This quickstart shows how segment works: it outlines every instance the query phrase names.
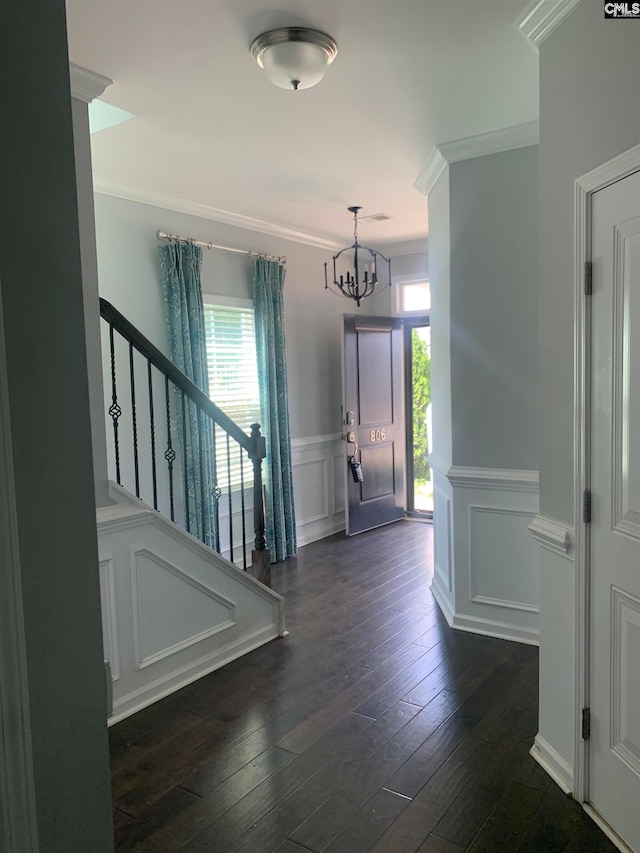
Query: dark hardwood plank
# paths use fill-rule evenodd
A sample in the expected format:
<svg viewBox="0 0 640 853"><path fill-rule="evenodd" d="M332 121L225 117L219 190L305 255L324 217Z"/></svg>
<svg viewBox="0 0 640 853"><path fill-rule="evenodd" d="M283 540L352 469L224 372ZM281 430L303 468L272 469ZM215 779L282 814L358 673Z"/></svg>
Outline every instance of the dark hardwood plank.
<svg viewBox="0 0 640 853"><path fill-rule="evenodd" d="M375 851L379 853L497 853L612 852L612 845L576 803L564 796L528 753L537 731L537 650L533 647L450 630L430 593L432 562L432 527L424 524L401 522L351 539L337 535L302 548L298 557L272 567L272 586L285 595L289 636L260 648L110 729L116 850L167 853L183 850L215 853L302 853Z"/></svg>

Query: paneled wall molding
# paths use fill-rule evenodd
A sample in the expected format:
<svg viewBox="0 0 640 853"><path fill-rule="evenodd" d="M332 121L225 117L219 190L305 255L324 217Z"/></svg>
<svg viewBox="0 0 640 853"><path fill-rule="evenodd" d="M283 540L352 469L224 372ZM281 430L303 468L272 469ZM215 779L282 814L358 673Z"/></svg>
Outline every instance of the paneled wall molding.
<svg viewBox="0 0 640 853"><path fill-rule="evenodd" d="M276 223L257 219L229 211L218 209L167 193L163 193L148 187L118 183L94 172L94 191L101 194L177 212L267 235L292 241L334 252L342 247L336 241Z"/></svg>
<svg viewBox="0 0 640 853"><path fill-rule="evenodd" d="M74 64L70 62L70 85L72 97L88 104L96 98L100 97L103 93L113 82L110 78L104 76Z"/></svg>
<svg viewBox="0 0 640 853"><path fill-rule="evenodd" d="M283 598L131 495L116 487L110 493L121 503L97 509L97 521L105 656L111 663L113 679L113 715L108 722L112 724L265 643L285 634Z"/></svg>
<svg viewBox="0 0 640 853"><path fill-rule="evenodd" d="M428 196L445 169L447 165L461 161L531 146L539 144L539 122L536 120L439 144L433 149L425 166L414 183L414 187L423 195Z"/></svg>
<svg viewBox="0 0 640 853"><path fill-rule="evenodd" d="M534 0L516 20L515 24L522 34L537 48L559 25L573 10L581 0Z"/></svg>
<svg viewBox="0 0 640 853"><path fill-rule="evenodd" d="M346 452L340 433L301 437L292 440L292 461L298 544L301 546L333 534L344 529Z"/></svg>
<svg viewBox="0 0 640 853"><path fill-rule="evenodd" d="M537 543L542 547L555 553L573 560L572 548L573 529L559 522L544 516L537 515L528 527Z"/></svg>
<svg viewBox="0 0 640 853"><path fill-rule="evenodd" d="M573 771L571 767L545 739L538 734L530 751L530 754L563 791L566 795L573 793L574 787Z"/></svg>
<svg viewBox="0 0 640 853"><path fill-rule="evenodd" d="M484 489L496 489L507 491L537 492L539 487L539 472L531 470L480 468L470 467L452 466L446 473L447 478L453 487L458 487Z"/></svg>

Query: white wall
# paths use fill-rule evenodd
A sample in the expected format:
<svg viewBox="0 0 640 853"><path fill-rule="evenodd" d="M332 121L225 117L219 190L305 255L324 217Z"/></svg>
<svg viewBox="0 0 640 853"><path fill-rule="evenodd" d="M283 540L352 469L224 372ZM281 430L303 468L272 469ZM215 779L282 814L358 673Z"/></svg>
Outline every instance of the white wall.
<svg viewBox="0 0 640 853"><path fill-rule="evenodd" d="M299 544L343 528L344 459L339 439L341 429L340 410L342 393L341 360L342 313L382 314L390 312L389 291L365 300L359 310L353 301L324 290L324 261L330 262L333 252L152 206L97 194L95 202L99 284L100 295L109 301L165 353L168 345L157 250L156 232L161 230L237 248L287 256L284 296L287 346L289 404L293 449L294 481ZM202 271L203 291L210 296L221 295L252 298L252 263L249 257L205 248Z"/></svg>
<svg viewBox="0 0 640 853"><path fill-rule="evenodd" d="M584 0L540 46L540 371L541 392L540 423L540 498L542 515L571 531L574 523L573 479L573 428L574 304L573 300L574 226L574 179L640 142L640 29L634 21L604 21L601 3ZM552 767L555 760L558 775L570 775L574 759L575 706L574 701L575 648L574 643L575 594L573 561L541 548L541 582L540 735Z"/></svg>
<svg viewBox="0 0 640 853"><path fill-rule="evenodd" d="M434 473L435 527L435 565L433 591L451 626L535 644L538 636L539 582L538 553L527 529L538 511L537 434L537 151L535 146L448 164L429 194L432 349L432 384L434 451L430 458Z"/></svg>
<svg viewBox="0 0 640 853"><path fill-rule="evenodd" d="M452 460L455 465L486 468L538 470L538 268L537 217L538 159L537 145L450 164L451 246L451 366L452 388Z"/></svg>

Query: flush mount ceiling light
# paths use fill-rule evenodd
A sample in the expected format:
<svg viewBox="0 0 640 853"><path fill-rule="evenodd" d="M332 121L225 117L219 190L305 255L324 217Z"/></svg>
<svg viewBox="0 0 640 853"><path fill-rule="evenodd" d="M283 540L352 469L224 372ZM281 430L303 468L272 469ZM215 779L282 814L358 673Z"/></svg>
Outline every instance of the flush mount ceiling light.
<svg viewBox="0 0 640 853"><path fill-rule="evenodd" d="M338 51L337 45L334 39L325 33L313 29L298 27L289 27L271 30L258 36L251 45L251 53L260 67L263 68L270 81L282 88L295 90L310 88L319 82L323 77L327 67L334 59Z"/></svg>
<svg viewBox="0 0 640 853"><path fill-rule="evenodd" d="M348 211L354 215L354 243L338 252L333 258L333 286L329 283L327 262L324 264L325 270L325 289L347 297L353 299L359 307L361 300L373 294L379 284L378 292L391 286L390 259L386 257L380 252L358 243L358 213L362 208L358 206L349 206ZM386 274L386 281L379 282L379 273L381 263ZM343 253L348 253L343 259Z"/></svg>

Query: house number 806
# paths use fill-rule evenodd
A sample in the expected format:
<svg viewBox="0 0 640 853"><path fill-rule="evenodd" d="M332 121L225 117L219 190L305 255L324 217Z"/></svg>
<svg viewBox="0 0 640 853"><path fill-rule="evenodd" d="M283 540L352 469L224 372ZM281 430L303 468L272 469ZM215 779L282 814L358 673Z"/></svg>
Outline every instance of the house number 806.
<svg viewBox="0 0 640 853"><path fill-rule="evenodd" d="M382 441L386 439L386 429L376 429L370 431L370 438L371 442Z"/></svg>

